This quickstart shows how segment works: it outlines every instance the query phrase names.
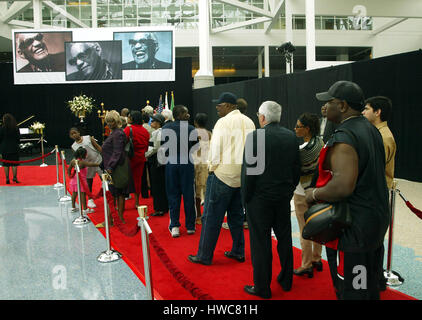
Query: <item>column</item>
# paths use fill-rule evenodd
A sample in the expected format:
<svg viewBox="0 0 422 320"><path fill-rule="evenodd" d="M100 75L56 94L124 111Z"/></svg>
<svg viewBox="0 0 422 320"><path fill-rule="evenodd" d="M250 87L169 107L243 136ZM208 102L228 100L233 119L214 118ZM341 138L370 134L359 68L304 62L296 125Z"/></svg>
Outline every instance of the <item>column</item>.
<svg viewBox="0 0 422 320"><path fill-rule="evenodd" d="M97 0L92 0L91 3L91 26L92 28L96 28L98 27L97 12Z"/></svg>
<svg viewBox="0 0 422 320"><path fill-rule="evenodd" d="M257 49L259 50L258 55L258 78L262 78L262 50L261 48Z"/></svg>
<svg viewBox="0 0 422 320"><path fill-rule="evenodd" d="M265 77L269 77L270 76L270 72L269 53L269 47L270 46L266 45L264 47L264 57L265 73Z"/></svg>
<svg viewBox="0 0 422 320"><path fill-rule="evenodd" d="M293 37L292 14L291 10L290 3L291 0L285 0L285 14L286 34L286 42L291 42L294 46L293 41ZM286 73L293 73L293 67L294 57L292 53L292 61L291 66L287 61L286 64Z"/></svg>
<svg viewBox="0 0 422 320"><path fill-rule="evenodd" d="M306 0L306 5L305 9L306 15L306 70L314 69L316 59L315 46L315 0Z"/></svg>
<svg viewBox="0 0 422 320"><path fill-rule="evenodd" d="M40 29L42 24L42 4L41 0L33 0L33 13L34 29Z"/></svg>
<svg viewBox="0 0 422 320"><path fill-rule="evenodd" d="M198 28L199 42L199 69L194 77L194 89L206 87L214 86L213 64L212 57L212 47L210 43L210 8L209 6L210 0L203 0L198 2L198 10L199 24Z"/></svg>

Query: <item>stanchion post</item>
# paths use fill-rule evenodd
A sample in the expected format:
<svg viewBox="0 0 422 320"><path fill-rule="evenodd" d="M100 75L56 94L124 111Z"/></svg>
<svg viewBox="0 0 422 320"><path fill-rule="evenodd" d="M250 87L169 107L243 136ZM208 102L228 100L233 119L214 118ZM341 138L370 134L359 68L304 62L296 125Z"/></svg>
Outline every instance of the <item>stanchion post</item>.
<svg viewBox="0 0 422 320"><path fill-rule="evenodd" d="M393 245L394 223L395 217L395 205L396 191L397 193L396 186L396 181L394 181L392 189L390 189L390 211L391 217L389 229L388 242L387 263L387 267L384 273L384 277L385 277L387 281L387 285L392 286L399 286L403 283L400 278L397 272L392 271L392 267Z"/></svg>
<svg viewBox="0 0 422 320"><path fill-rule="evenodd" d="M43 131L41 128L41 152L43 157L44 155L44 144L43 146L44 140L43 135ZM41 163L40 167L45 167L49 166L44 162L44 156L42 159L42 165Z"/></svg>
<svg viewBox="0 0 422 320"><path fill-rule="evenodd" d="M71 198L67 193L66 175L65 170L65 153L62 149L61 153L62 163L63 178L64 190L64 195L58 200L61 202L66 202L71 201Z"/></svg>
<svg viewBox="0 0 422 320"><path fill-rule="evenodd" d="M147 209L145 205L138 207L139 218L137 218L138 222L138 226L140 226L141 232L142 243L143 259L145 276L147 300L154 300L153 294L152 279L151 264L150 253L149 236L152 232L146 220L147 216Z"/></svg>
<svg viewBox="0 0 422 320"><path fill-rule="evenodd" d="M59 169L59 163L58 159L59 155L58 146L56 145L55 144L56 161L56 170L57 182L54 186L54 189L59 189L63 188L64 185L61 182L60 184Z"/></svg>
<svg viewBox="0 0 422 320"><path fill-rule="evenodd" d="M97 260L104 263L108 262L112 262L120 259L121 258L121 254L120 253L116 251L111 249L110 241L109 228L109 207L107 202L106 193L108 191L109 191L107 179L105 174L102 174L103 197L104 199L104 208L105 222L104 220L105 226L106 236L107 250L103 252L98 256Z"/></svg>
<svg viewBox="0 0 422 320"><path fill-rule="evenodd" d="M76 218L73 222L74 225L79 225L77 226L84 225L90 222L90 221L88 217L83 215L82 202L82 200L80 186L79 174L80 170L78 163L78 160L75 160L76 163L75 166L77 182L78 199L79 203L79 208L80 216Z"/></svg>

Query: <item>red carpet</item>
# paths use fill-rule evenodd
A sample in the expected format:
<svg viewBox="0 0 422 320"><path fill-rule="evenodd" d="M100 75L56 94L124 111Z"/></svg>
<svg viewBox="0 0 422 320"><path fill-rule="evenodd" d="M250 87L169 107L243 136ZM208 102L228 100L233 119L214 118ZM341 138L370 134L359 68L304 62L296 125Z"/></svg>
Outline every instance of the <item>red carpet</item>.
<svg viewBox="0 0 422 320"><path fill-rule="evenodd" d="M6 185L5 180L5 175L4 168L0 168L0 186L23 186L44 185L53 185L57 183L56 166L54 165L50 165L46 167L21 165L17 167L17 175L19 184L14 183L12 180L12 168L9 169L9 174L10 184ZM60 165L59 172L60 182L62 182L62 168Z"/></svg>
<svg viewBox="0 0 422 320"><path fill-rule="evenodd" d="M178 270L182 272L203 294L207 294L216 300L247 300L260 298L246 294L243 290L243 286L247 284L253 284L248 230L245 230L246 256L246 263L239 263L224 256L224 252L231 249L231 238L229 230L222 229L211 266L200 265L189 262L187 258L188 254L196 254L199 241L201 226L197 226L197 232L193 235L187 235L184 226L184 215L182 210L181 219L181 236L177 238L172 238L168 230L169 218L168 214L162 217L150 217L148 221L155 238L164 250ZM323 272L314 272L314 278L294 277L292 291L284 292L275 280L280 268L275 246L277 241L273 241L273 264L272 299L299 300L332 300L336 299L331 283L327 262L323 260L324 266ZM175 300L190 300L195 299L190 292L181 286L172 275L159 258L154 248L150 248L154 295L156 299ZM133 237L124 236L115 226L110 229L110 235L112 247L123 255L124 260L144 284L144 272L140 231ZM28 185L30 180L36 185L44 184L51 185L56 184L56 175L55 166L42 168L38 167L23 167L20 176L23 183L20 185ZM137 224L138 211L134 208L134 199L129 199L126 203L126 208L124 216L127 224ZM413 298L393 289L388 289L380 294L383 300L408 300ZM97 206L96 212L89 215L94 225L104 220L104 201L101 197L95 201ZM294 248L294 267L296 268L300 265L301 257L301 250ZM147 205L149 213L153 212L152 198L148 199L141 199L141 204ZM95 178L93 194L97 194L100 187L100 180ZM105 229L97 229L104 235Z"/></svg>

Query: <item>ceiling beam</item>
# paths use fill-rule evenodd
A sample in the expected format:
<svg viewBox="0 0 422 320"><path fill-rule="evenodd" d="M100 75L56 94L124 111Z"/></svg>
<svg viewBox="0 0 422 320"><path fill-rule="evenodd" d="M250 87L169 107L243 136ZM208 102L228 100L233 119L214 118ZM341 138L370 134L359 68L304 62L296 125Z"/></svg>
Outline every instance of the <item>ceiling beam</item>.
<svg viewBox="0 0 422 320"><path fill-rule="evenodd" d="M14 2L4 14L2 14L1 19L2 22L7 23L29 7L32 3L32 1L24 1L20 2Z"/></svg>
<svg viewBox="0 0 422 320"><path fill-rule="evenodd" d="M34 29L35 25L34 26L34 22L18 20L12 20L7 24L14 26L26 28ZM44 24L41 24L42 28L55 29L62 29L62 27L53 26Z"/></svg>
<svg viewBox="0 0 422 320"><path fill-rule="evenodd" d="M43 1L46 5L55 10L61 14L69 20L73 22L83 28L90 28L89 26L85 24L81 21L72 15L70 14L65 10L55 4L51 1Z"/></svg>
<svg viewBox="0 0 422 320"><path fill-rule="evenodd" d="M265 30L265 34L268 34L271 30L274 25L278 20L283 8L284 0L279 0L279 2L275 9L270 12L273 14L273 17L269 24L266 26Z"/></svg>
<svg viewBox="0 0 422 320"><path fill-rule="evenodd" d="M408 19L409 18L398 18L393 20L388 23L387 23L383 26L382 26L371 32L371 35L374 36L396 25Z"/></svg>
<svg viewBox="0 0 422 320"><path fill-rule="evenodd" d="M237 0L215 0L213 1L218 2L226 4L245 10L261 15L265 17L273 18L273 16L271 12L267 10L262 9L255 6L244 3Z"/></svg>
<svg viewBox="0 0 422 320"><path fill-rule="evenodd" d="M265 17L259 17L261 18L257 18L245 21L242 22L229 24L225 26L220 27L211 29L212 34L213 33L217 33L235 29L241 28L252 25L260 23L267 22L271 20L271 18Z"/></svg>

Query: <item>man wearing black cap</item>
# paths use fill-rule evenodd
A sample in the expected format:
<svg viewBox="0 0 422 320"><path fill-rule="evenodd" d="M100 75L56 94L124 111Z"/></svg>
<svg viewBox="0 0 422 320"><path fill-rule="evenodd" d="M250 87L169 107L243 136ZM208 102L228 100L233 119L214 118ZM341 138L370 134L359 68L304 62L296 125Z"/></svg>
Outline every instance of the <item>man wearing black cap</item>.
<svg viewBox="0 0 422 320"><path fill-rule="evenodd" d="M209 174L207 181L201 235L197 255L188 255L190 262L208 265L212 263L214 251L221 229L225 214L227 211L227 220L233 241L232 249L224 253L225 257L241 262L245 262L243 229L244 215L240 194L241 168L243 161L243 151L247 134L255 129L253 121L238 110L236 103L237 97L229 92L225 92L220 95L219 99L215 100L217 113L220 118L214 126L208 156L209 164L208 168Z"/></svg>
<svg viewBox="0 0 422 320"><path fill-rule="evenodd" d="M161 145L161 136L162 126L164 125L165 119L161 114L155 114L150 116L151 120L151 128L155 129L152 131L148 149L145 155L148 162L150 175L151 193L153 200L154 213L150 214L153 216L161 216L168 212L168 201L166 193L165 178L165 166L158 163L157 156L157 152Z"/></svg>
<svg viewBox="0 0 422 320"><path fill-rule="evenodd" d="M326 244L328 259L332 278L338 299L343 299L347 300L356 299L360 300L379 299L379 264L383 242L390 221L388 197L388 192L385 176L385 157L382 139L377 129L360 114L364 108L364 96L360 87L355 83L348 81L338 81L331 86L328 91L316 95L317 99L327 103L327 119L340 125L331 137L321 152L320 161L321 170L316 188L306 190L306 201L311 204L318 202L331 202L346 201L349 206L352 219L351 227L346 228L340 238ZM337 265L337 254L339 261Z"/></svg>

